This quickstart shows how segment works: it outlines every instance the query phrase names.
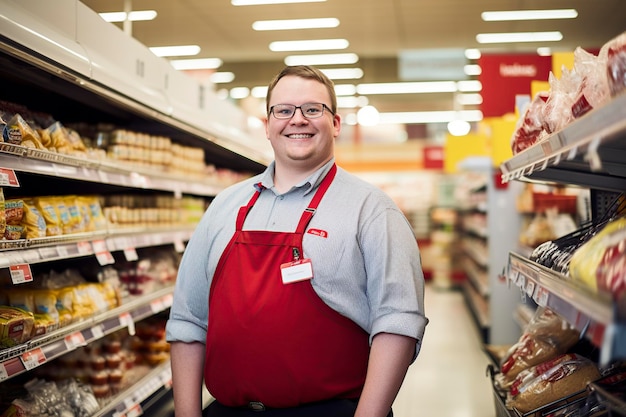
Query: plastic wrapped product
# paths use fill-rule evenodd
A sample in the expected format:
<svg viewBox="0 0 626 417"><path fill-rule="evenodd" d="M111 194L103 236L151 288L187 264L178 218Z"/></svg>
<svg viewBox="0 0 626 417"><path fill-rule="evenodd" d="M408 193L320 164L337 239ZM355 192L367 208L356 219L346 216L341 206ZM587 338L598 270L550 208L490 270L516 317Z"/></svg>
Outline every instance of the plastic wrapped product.
<svg viewBox="0 0 626 417"><path fill-rule="evenodd" d="M511 409L515 409L522 413L526 413L546 405L585 390L589 382L597 380L601 375L596 365L588 359L576 354L564 354L553 359L542 363L526 370L518 375L512 385L505 405Z"/></svg>
<svg viewBox="0 0 626 417"><path fill-rule="evenodd" d="M533 145L542 139L547 136L543 127L543 109L549 96L547 92L543 92L536 95L524 112L524 116L519 121L511 141L512 151L516 154Z"/></svg>
<svg viewBox="0 0 626 417"><path fill-rule="evenodd" d="M626 87L626 31L609 42L605 45L607 53L607 70L608 82L611 95L615 96L622 92Z"/></svg>
<svg viewBox="0 0 626 417"><path fill-rule="evenodd" d="M501 361L500 368L501 373L496 378L496 383L498 387L505 390L509 388L519 373L533 366L546 361L566 352L579 340L579 332L555 313L547 308L539 307L516 344L511 347Z"/></svg>

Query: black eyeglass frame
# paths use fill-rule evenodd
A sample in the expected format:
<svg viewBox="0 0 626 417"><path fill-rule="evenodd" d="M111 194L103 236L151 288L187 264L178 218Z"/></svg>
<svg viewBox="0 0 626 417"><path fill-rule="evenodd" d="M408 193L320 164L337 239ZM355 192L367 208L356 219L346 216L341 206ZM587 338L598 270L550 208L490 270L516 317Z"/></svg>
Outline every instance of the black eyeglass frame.
<svg viewBox="0 0 626 417"><path fill-rule="evenodd" d="M297 110L300 109L301 112L304 118L309 119L314 119L322 117L324 113L324 110L327 110L330 114L334 116L335 114L326 104L322 103L305 103L299 106L297 106L290 104L283 103L279 103L269 108L269 114L274 116L277 119L281 120L285 120L290 119L295 116ZM293 113L288 117L277 117L274 112L274 108L277 106L293 106ZM302 106L306 106L309 105L322 105L322 110L318 116L310 117L302 110Z"/></svg>

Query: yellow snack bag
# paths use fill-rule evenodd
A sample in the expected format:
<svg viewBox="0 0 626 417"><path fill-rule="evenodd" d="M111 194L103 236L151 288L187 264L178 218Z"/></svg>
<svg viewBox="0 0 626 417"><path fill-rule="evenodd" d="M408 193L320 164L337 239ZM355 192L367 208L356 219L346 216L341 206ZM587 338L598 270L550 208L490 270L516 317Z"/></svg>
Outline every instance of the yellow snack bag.
<svg viewBox="0 0 626 417"><path fill-rule="evenodd" d="M46 224L46 236L57 236L62 234L62 226L61 221L52 197L37 197L34 199L35 205L43 216Z"/></svg>
<svg viewBox="0 0 626 417"><path fill-rule="evenodd" d="M22 220L22 225L24 228L24 237L27 239L32 239L45 237L47 228L45 219L32 200L26 200L23 207L24 213Z"/></svg>
<svg viewBox="0 0 626 417"><path fill-rule="evenodd" d="M68 211L70 219L69 226L70 224L70 233L77 233L84 232L86 228L77 200L77 196L73 195L63 197L63 199Z"/></svg>

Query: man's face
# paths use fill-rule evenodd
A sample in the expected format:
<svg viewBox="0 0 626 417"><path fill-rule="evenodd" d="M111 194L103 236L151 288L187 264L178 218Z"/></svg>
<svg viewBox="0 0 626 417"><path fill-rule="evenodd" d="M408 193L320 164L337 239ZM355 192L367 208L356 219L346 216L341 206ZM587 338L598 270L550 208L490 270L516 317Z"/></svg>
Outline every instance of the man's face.
<svg viewBox="0 0 626 417"><path fill-rule="evenodd" d="M270 114L266 123L266 133L275 153L276 163L286 167L291 167L299 169L313 169L328 161L333 156L334 142L340 131L340 115L334 115L326 109L321 117L312 119L305 118L300 109L296 109L295 113L291 119L278 119ZM291 104L297 106L307 103L322 103L331 108L330 98L326 87L320 82L295 76L286 76L279 81L272 92L269 107L279 104Z"/></svg>

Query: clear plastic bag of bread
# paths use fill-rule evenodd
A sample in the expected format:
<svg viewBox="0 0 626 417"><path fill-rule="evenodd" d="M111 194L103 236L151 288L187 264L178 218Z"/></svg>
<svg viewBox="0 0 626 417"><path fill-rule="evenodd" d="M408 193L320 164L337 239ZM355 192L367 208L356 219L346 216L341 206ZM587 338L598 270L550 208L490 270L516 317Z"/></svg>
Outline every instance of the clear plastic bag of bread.
<svg viewBox="0 0 626 417"><path fill-rule="evenodd" d="M542 110L543 123L543 127L549 135L561 129L571 122L574 118L571 110L575 97L575 93L579 87L581 80L575 71L571 71L566 68L562 68L562 73L559 79L551 71L549 75L550 93L545 105Z"/></svg>
<svg viewBox="0 0 626 417"><path fill-rule="evenodd" d="M511 147L514 155L530 147L547 136L543 126L543 109L549 96L549 92L539 92L523 111L523 116L519 119L511 139Z"/></svg>
<svg viewBox="0 0 626 417"><path fill-rule="evenodd" d="M603 106L610 98L610 94L607 74L606 69L606 55L603 51L597 56L590 53L579 47L574 50L574 71L580 78L580 82L578 87L575 91L575 97L571 106L571 113L574 118L579 118L591 110Z"/></svg>
<svg viewBox="0 0 626 417"><path fill-rule="evenodd" d="M509 390L513 382L520 372L565 353L579 341L579 332L571 325L550 309L543 307L538 307L517 343L510 348L500 362L500 373L495 376L495 382L497 387L502 390Z"/></svg>
<svg viewBox="0 0 626 417"><path fill-rule="evenodd" d="M600 55L606 53L606 64L608 83L610 92L613 97L623 92L626 88L626 32L623 33L606 43L601 50Z"/></svg>
<svg viewBox="0 0 626 417"><path fill-rule="evenodd" d="M576 397L576 393L585 396L585 390L588 384L600 378L601 374L595 363L588 359L577 354L563 354L525 370L516 377L507 396L506 407L522 413L527 413L559 400L564 400L568 397Z"/></svg>

